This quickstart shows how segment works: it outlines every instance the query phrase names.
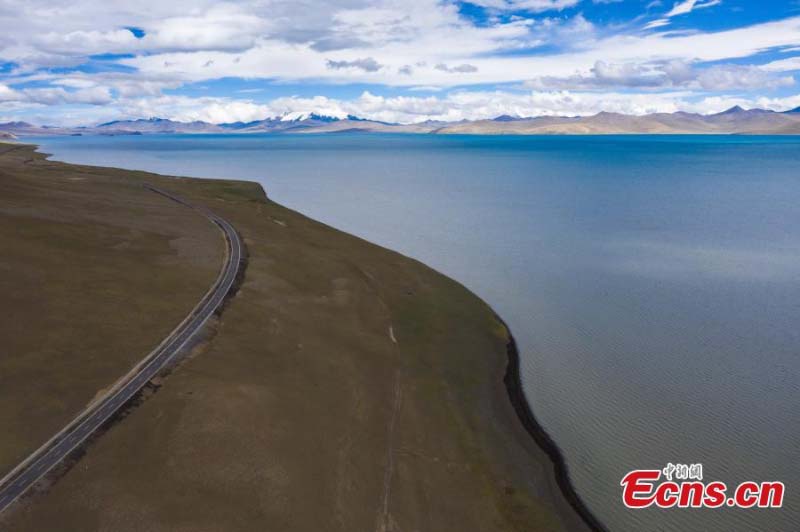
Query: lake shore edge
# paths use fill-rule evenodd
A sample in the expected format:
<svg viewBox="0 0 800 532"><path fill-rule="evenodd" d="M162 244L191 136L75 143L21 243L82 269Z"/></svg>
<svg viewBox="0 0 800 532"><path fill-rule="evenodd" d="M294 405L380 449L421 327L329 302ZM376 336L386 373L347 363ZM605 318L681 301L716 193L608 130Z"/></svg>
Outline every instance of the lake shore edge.
<svg viewBox="0 0 800 532"><path fill-rule="evenodd" d="M591 511L572 485L567 464L560 448L537 419L523 389L520 368L520 357L516 341L512 331L502 317L495 313L496 319L502 323L508 332L507 354L508 360L506 371L503 381L510 401L521 423L527 432L541 449L547 454L553 465L555 479L561 493L585 524L594 532L608 532L608 530Z"/></svg>
<svg viewBox="0 0 800 532"><path fill-rule="evenodd" d="M512 424L503 416L505 421L499 419L499 426L510 425L509 437L522 432L523 427L532 441L545 456L539 458L544 469L547 457L559 489L551 488L552 497L558 498L562 495L576 515L592 530L606 530L590 512L570 484L566 466L560 450L536 419L522 389L520 374L520 359L515 340L509 327L485 301L457 281L442 273L435 270L412 258L403 256L407 259L416 262L459 287L488 308L492 315L505 329L507 341L505 345L506 359L495 358L490 364L502 371L502 383L497 379L491 383L500 402L511 406L516 416ZM212 181L203 179L162 176L157 176L167 180L176 179L175 184L182 183L190 187L199 181ZM257 181L227 180L233 186L247 183L260 189L265 201L272 203L261 185ZM47 161L50 155L38 151L39 146L14 143L25 151L29 149ZM104 169L96 166L75 165L57 162L56 165L65 165L71 169L85 168L94 171ZM556 506L564 506L562 517L569 514L568 521L576 520L562 501L555 501ZM362 239L326 225L332 230L353 239ZM124 169L111 169L126 175L131 172L138 174L136 170ZM363 240L372 246L381 248L381 245ZM390 249L382 248L394 254ZM552 486L552 480L546 481ZM499 452L496 447L492 452ZM508 407L502 407L505 412Z"/></svg>

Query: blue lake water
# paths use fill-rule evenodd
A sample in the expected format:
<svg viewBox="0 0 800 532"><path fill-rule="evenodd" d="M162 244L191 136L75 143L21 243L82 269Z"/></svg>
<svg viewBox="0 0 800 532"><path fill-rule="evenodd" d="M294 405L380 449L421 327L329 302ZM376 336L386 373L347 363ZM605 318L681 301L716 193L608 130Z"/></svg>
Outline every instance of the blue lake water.
<svg viewBox="0 0 800 532"><path fill-rule="evenodd" d="M505 317L520 345L525 390L535 414L564 452L575 489L599 518L614 531L800 531L800 139L788 137L639 136L577 137L342 135L317 135L82 137L36 139L45 151L64 161L149 170L167 174L257 180L274 200L334 226L419 259L467 285ZM786 485L784 508L764 510L629 510L622 506L620 480L630 469L661 469L667 462L703 463L705 480L721 480L733 485L746 480L782 480Z"/></svg>

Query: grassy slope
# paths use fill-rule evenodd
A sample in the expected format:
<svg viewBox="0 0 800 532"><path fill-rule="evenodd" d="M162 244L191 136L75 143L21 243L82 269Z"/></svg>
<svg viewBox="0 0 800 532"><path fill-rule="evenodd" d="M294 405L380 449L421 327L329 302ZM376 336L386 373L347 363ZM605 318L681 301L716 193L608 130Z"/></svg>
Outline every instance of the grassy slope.
<svg viewBox="0 0 800 532"><path fill-rule="evenodd" d="M0 323L0 426L4 427L0 443L0 477L53 434L87 404L101 388L108 386L147 352L191 309L216 275L222 260L218 232L200 216L189 212L177 212L169 202L130 184L87 176L82 172L46 162L27 149L0 144L0 277L0 294L5 312Z"/></svg>
<svg viewBox="0 0 800 532"><path fill-rule="evenodd" d="M91 445L79 464L47 491L15 510L5 524L12 530L146 530L411 531L571 530L580 526L552 487L552 466L518 423L503 387L506 333L487 306L461 286L417 262L332 229L266 200L257 184L161 178L140 172L61 166L126 186L145 179L209 206L232 222L243 235L251 257L243 285L216 325L217 333L200 354L187 360L165 380L164 386Z"/></svg>

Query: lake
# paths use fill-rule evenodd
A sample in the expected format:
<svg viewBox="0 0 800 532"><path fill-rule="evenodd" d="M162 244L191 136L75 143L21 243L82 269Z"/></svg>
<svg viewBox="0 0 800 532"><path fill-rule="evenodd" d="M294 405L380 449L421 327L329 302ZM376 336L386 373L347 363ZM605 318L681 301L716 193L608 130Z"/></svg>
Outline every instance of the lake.
<svg viewBox="0 0 800 532"><path fill-rule="evenodd" d="M672 136L532 137L340 134L336 135L184 135L41 138L35 140L58 160L202 177L247 179L261 182L272 199L326 223L419 259L463 283L491 304L508 323L520 346L524 388L534 413L564 453L574 487L597 517L613 531L800 531L800 203L800 137ZM728 482L781 480L787 485L783 509L742 510L626 509L621 502L620 479L631 469L660 469L668 463L703 463L704 479Z"/></svg>

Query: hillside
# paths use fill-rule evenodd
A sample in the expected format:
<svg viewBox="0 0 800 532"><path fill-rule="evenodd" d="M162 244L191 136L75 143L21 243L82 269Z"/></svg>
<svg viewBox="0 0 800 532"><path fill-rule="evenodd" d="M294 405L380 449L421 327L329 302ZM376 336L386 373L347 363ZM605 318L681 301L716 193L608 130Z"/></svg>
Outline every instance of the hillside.
<svg viewBox="0 0 800 532"><path fill-rule="evenodd" d="M4 356L0 358L0 421L4 435L0 442L0 477L64 425L100 391L124 373L180 321L207 289L217 272L221 258L216 231L190 212L181 212L132 183L124 183L110 177L93 175L75 166L69 169L45 161L28 146L0 144L0 244L4 250L0 262L0 297L12 311L0 324Z"/></svg>
<svg viewBox="0 0 800 532"><path fill-rule="evenodd" d="M1 516L0 528L10 531L75 530L153 531L192 530L244 531L271 529L284 531L427 530L460 532L584 530L555 484L552 464L517 418L503 380L508 360L509 333L488 306L459 284L416 261L325 226L270 201L256 183L172 178L145 173L50 162L27 146L0 146L0 216L6 218L0 296L17 310L0 330L5 345L1 386L4 435L0 458L5 468L119 374L160 339L203 292L219 266L220 236L206 219L142 188L145 181L212 209L232 223L243 237L249 257L242 285L208 332L208 339L76 455L77 463L41 484L38 491Z"/></svg>
<svg viewBox="0 0 800 532"><path fill-rule="evenodd" d="M87 128L86 133L116 134L137 133L212 133L225 131L222 127L212 124L200 121L190 122L179 122L166 119L156 118L120 121L114 121L101 124L93 128Z"/></svg>

